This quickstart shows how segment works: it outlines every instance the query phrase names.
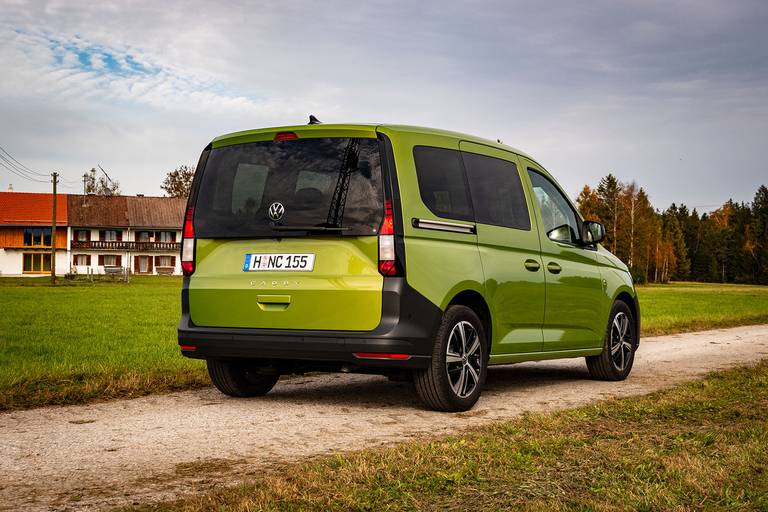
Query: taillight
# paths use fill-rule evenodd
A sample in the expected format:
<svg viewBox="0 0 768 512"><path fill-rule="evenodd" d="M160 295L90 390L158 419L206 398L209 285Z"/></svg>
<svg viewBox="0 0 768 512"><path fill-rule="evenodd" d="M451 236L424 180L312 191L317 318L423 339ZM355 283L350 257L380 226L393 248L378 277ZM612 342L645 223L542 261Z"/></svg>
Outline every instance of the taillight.
<svg viewBox="0 0 768 512"><path fill-rule="evenodd" d="M394 223L391 199L386 199L384 217L379 233L379 272L384 276L399 276L399 271L396 257L395 246Z"/></svg>
<svg viewBox="0 0 768 512"><path fill-rule="evenodd" d="M194 209L190 207L186 212L182 233L183 234L182 241L181 266L184 275L189 276L193 274L195 269L194 255L195 249L195 238L193 220Z"/></svg>

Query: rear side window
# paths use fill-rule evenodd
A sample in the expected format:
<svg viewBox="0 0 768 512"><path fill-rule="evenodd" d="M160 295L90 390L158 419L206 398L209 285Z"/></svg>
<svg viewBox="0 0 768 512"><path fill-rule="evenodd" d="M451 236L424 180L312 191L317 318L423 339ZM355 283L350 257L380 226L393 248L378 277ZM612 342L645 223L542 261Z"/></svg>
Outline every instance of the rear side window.
<svg viewBox="0 0 768 512"><path fill-rule="evenodd" d="M481 223L527 230L531 227L529 215L520 178L515 164L505 160L472 153L462 152L473 203L476 222Z"/></svg>
<svg viewBox="0 0 768 512"><path fill-rule="evenodd" d="M377 233L383 217L384 199L378 141L374 139L354 138L315 138L284 141L269 141L235 145L211 150L202 175L195 205L195 232L201 238L243 238L263 236L304 236L307 232L284 228L342 228L323 232L335 235L371 235ZM278 201L285 211L280 219L269 217L269 206Z"/></svg>
<svg viewBox="0 0 768 512"><path fill-rule="evenodd" d="M432 147L416 146L413 151L420 193L422 200L432 213L440 217L463 220L473 221L473 214L466 186L466 181L459 151Z"/></svg>

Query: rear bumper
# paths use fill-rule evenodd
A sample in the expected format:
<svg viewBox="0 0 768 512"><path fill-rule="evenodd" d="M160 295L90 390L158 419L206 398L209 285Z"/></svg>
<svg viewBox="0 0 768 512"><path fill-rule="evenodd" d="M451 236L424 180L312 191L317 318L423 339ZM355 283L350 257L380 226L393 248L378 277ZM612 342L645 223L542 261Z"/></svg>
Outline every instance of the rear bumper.
<svg viewBox="0 0 768 512"><path fill-rule="evenodd" d="M183 356L202 359L248 359L303 362L310 366L312 362L337 364L352 370L358 368L402 369L427 367L431 361L432 341L442 314L439 308L409 286L404 278L385 278L382 296L382 317L379 326L372 331L364 332L335 331L279 330L204 327L193 325L189 315L189 278L185 278L182 293L182 316L178 331L178 340ZM408 354L408 359L382 359L356 356L355 353Z"/></svg>

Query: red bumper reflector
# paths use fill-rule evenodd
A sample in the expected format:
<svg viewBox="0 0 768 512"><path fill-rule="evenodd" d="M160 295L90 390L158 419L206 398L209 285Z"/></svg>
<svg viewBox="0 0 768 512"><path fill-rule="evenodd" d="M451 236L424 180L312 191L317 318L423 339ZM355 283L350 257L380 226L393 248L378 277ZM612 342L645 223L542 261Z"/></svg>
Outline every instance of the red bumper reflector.
<svg viewBox="0 0 768 512"><path fill-rule="evenodd" d="M186 345L180 345L180 349L183 351L196 351L197 349L197 347L196 346Z"/></svg>
<svg viewBox="0 0 768 512"><path fill-rule="evenodd" d="M405 360L410 359L411 355L405 354L381 353L354 353L354 356L360 359L384 359L401 360Z"/></svg>

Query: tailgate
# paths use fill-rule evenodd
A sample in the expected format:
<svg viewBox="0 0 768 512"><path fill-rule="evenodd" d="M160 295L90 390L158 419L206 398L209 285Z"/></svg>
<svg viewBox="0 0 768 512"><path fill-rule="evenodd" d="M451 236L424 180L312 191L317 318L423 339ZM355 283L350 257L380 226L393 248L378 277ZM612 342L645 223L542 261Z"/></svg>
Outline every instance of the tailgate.
<svg viewBox="0 0 768 512"><path fill-rule="evenodd" d="M374 236L348 237L331 237L324 236L278 239L234 240L197 239L196 270L189 287L190 317L195 325L209 327L359 331L374 330L380 322L383 280L378 271L378 238ZM274 270L254 271L243 270L247 254L314 255L314 265L311 271Z"/></svg>

